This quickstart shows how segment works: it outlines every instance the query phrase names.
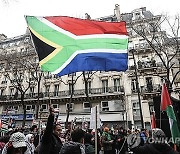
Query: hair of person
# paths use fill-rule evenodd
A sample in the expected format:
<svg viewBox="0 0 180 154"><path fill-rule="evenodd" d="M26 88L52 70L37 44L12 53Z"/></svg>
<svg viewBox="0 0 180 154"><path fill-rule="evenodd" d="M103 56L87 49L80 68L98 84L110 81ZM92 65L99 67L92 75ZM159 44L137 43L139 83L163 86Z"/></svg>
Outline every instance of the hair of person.
<svg viewBox="0 0 180 154"><path fill-rule="evenodd" d="M57 123L53 124L53 130L55 130L57 126L61 126L59 123L55 124Z"/></svg>
<svg viewBox="0 0 180 154"><path fill-rule="evenodd" d="M83 137L84 139L85 132L81 129L74 129L76 130L72 131L71 136L73 142L80 142Z"/></svg>
<svg viewBox="0 0 180 154"><path fill-rule="evenodd" d="M36 127L37 129L37 125L33 125L30 130L33 131Z"/></svg>

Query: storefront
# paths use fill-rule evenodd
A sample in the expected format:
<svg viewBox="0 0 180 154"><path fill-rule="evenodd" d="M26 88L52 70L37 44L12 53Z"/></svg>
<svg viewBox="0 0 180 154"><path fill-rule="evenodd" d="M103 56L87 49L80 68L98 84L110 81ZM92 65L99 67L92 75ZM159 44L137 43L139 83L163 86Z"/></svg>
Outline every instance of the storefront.
<svg viewBox="0 0 180 154"><path fill-rule="evenodd" d="M24 115L22 114L13 114L11 115L2 115L0 116L2 120L2 121L6 121L6 123L12 127L21 127ZM34 119L34 115L32 114L26 114L26 126L30 127L31 126Z"/></svg>

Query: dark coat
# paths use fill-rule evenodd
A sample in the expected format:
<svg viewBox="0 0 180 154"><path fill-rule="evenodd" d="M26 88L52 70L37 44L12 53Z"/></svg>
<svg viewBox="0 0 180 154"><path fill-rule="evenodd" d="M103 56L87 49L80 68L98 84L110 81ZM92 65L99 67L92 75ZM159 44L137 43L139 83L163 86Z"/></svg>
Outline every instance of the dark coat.
<svg viewBox="0 0 180 154"><path fill-rule="evenodd" d="M49 115L47 124L46 129L43 136L42 137L41 143L40 145L40 149L39 147L40 151L39 154L59 154L60 151L62 146L62 143L59 137L54 134L53 131L54 116L53 115Z"/></svg>
<svg viewBox="0 0 180 154"><path fill-rule="evenodd" d="M146 144L143 146L137 147L133 149L130 149L136 154L178 154L178 152L176 152L171 148L173 147L171 147L167 144Z"/></svg>
<svg viewBox="0 0 180 154"><path fill-rule="evenodd" d="M81 149L80 148L81 144L80 143L69 141L71 142L67 142L63 145L59 154L81 154Z"/></svg>

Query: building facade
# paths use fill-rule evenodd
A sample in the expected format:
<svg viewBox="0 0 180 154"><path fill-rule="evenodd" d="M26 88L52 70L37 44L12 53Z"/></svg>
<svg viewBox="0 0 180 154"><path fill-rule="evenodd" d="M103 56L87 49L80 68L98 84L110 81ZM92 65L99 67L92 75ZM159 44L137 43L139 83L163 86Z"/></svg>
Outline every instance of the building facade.
<svg viewBox="0 0 180 154"><path fill-rule="evenodd" d="M58 120L62 122L62 123L66 121L68 107L70 110L69 122L74 121L81 123L84 121L90 121L90 108L99 105L101 124L109 124L110 127L117 125L129 128L141 128L141 121L139 99L141 104L144 126L149 129L151 121L151 113L153 110L153 97L161 94L161 86L166 75L166 70L163 66L162 62L156 54L143 38L133 33L130 24L133 20L133 25L145 20L143 19L159 20L159 16L155 16L144 8L136 9L130 13L120 14L118 5L116 5L115 15L104 17L97 19L103 21L118 21L122 20L126 21L129 34L129 69L125 72L106 72L102 71L94 72L85 72L84 77L82 72L67 75L60 77L45 72L41 72L38 67L38 58L32 44L30 35L28 33L24 35L13 38L0 39L0 47L1 53L6 53L1 56L0 67L0 108L1 118L5 121L14 119L17 125L21 124L23 115L22 94L25 91L23 100L26 110L27 118L26 125L30 125L34 122L36 114L42 121L46 121L48 114L48 110L49 104L52 104L58 115ZM175 92L174 95L178 99L180 83L178 79L173 86ZM10 59L19 59L11 65L8 64ZM87 92L85 89L85 84L87 81ZM18 68L13 66L18 63ZM137 76L139 85L137 88L137 77ZM137 73L135 70L135 66L137 66ZM173 75L171 70L170 75L171 77ZM138 95L138 90L140 90L140 95ZM23 88L21 92L20 88Z"/></svg>

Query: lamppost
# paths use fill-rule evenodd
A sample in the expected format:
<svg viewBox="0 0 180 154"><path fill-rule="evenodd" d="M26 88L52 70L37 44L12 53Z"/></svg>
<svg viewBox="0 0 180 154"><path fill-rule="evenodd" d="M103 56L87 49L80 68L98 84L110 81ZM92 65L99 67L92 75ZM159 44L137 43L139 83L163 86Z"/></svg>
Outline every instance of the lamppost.
<svg viewBox="0 0 180 154"><path fill-rule="evenodd" d="M141 124L142 128L144 128L144 124L142 112L141 101L140 95L140 91L138 79L137 72L137 67L135 58L134 53L135 49L132 49L128 52L131 52L133 57L135 70L136 86L138 95L138 99L140 111Z"/></svg>

